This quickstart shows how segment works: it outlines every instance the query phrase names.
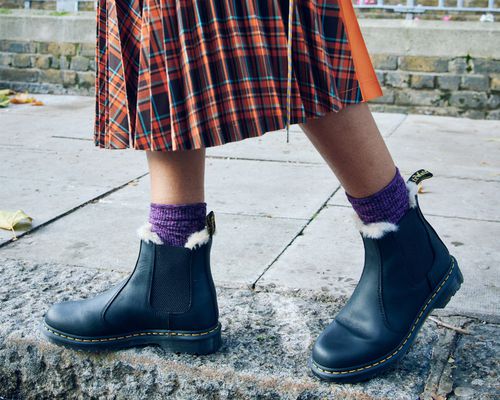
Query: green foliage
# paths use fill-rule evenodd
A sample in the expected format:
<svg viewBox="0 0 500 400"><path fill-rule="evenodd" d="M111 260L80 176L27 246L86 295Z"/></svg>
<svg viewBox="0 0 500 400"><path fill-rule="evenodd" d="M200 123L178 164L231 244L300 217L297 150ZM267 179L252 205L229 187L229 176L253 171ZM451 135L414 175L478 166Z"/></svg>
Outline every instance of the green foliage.
<svg viewBox="0 0 500 400"><path fill-rule="evenodd" d="M473 57L469 54L467 54L465 58L465 60L467 65L466 70L468 73L472 72L473 68Z"/></svg>
<svg viewBox="0 0 500 400"><path fill-rule="evenodd" d="M50 15L55 16L66 16L71 14L70 12L66 11L54 11L50 13Z"/></svg>

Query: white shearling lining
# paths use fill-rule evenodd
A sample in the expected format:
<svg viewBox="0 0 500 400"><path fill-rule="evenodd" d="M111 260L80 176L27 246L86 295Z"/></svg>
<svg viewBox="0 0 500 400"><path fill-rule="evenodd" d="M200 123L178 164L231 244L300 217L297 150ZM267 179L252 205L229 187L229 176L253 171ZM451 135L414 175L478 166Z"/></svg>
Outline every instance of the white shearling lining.
<svg viewBox="0 0 500 400"><path fill-rule="evenodd" d="M183 246L190 249L193 249L204 244L208 243L210 236L207 228L205 226L205 228L199 231L192 233L188 238L186 244Z"/></svg>
<svg viewBox="0 0 500 400"><path fill-rule="evenodd" d="M208 243L210 236L207 227L199 231L193 233L189 236L185 245L184 246L185 248L194 249L198 246ZM146 242L151 242L158 245L162 245L163 243L160 237L156 233L151 230L152 224L148 222L144 224L139 228L137 229L137 233L140 239Z"/></svg>
<svg viewBox="0 0 500 400"><path fill-rule="evenodd" d="M364 237L374 239L378 239L382 237L387 233L397 231L398 227L397 225L389 222L378 222L365 224L359 217L356 213L353 213L353 217L356 227ZM417 205L416 197L418 194L418 186L415 182L407 181L406 186L408 190L409 204L410 208L415 208Z"/></svg>
<svg viewBox="0 0 500 400"><path fill-rule="evenodd" d="M415 182L407 181L406 184L408 190L409 200L409 204L410 208L414 208L417 206L416 197L418 193L418 186Z"/></svg>
<svg viewBox="0 0 500 400"><path fill-rule="evenodd" d="M387 233L396 231L398 229L397 225L389 222L377 222L365 224L359 217L356 213L353 213L353 217L356 227L364 237L374 239L378 239L382 237Z"/></svg>
<svg viewBox="0 0 500 400"><path fill-rule="evenodd" d="M146 243L151 242L159 245L163 244L162 240L160 238L157 233L156 233L151 230L152 224L148 222L147 222L137 229L137 233L140 239L146 242Z"/></svg>

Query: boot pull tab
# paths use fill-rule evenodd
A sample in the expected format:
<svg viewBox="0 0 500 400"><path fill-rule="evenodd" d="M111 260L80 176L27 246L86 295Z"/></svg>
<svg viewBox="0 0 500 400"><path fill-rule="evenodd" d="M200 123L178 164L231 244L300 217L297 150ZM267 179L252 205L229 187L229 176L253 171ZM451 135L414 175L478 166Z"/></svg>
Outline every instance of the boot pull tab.
<svg viewBox="0 0 500 400"><path fill-rule="evenodd" d="M209 235L212 237L216 230L215 218L215 215L213 211L210 211L208 215L206 217L206 223Z"/></svg>
<svg viewBox="0 0 500 400"><path fill-rule="evenodd" d="M424 169L420 169L412 174L408 180L408 182L412 182L419 186L420 182L426 179L433 177L432 173Z"/></svg>

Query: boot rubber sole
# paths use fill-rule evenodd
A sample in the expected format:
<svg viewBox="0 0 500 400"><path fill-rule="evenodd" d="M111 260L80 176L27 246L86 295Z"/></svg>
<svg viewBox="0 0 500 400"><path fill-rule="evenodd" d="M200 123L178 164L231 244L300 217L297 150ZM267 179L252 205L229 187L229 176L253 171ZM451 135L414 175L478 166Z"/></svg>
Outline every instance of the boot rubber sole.
<svg viewBox="0 0 500 400"><path fill-rule="evenodd" d="M405 355L411 345L416 337L421 327L430 313L435 309L444 308L455 294L460 288L463 281L463 277L455 258L451 255L451 265L448 271L445 275L434 291L427 299L411 326L410 330L399 345L392 351L369 364L342 370L333 370L316 363L311 357L309 361L309 365L313 373L322 380L334 382L351 383L363 381L368 379L392 366Z"/></svg>
<svg viewBox="0 0 500 400"><path fill-rule="evenodd" d="M51 342L74 350L96 352L112 351L134 347L153 345L159 346L170 352L179 353L197 354L202 355L216 352L221 347L221 324L219 323L215 328L203 331L144 330L144 331L127 333L122 335L102 337L80 337L62 332L48 325L44 322L41 329L46 338Z"/></svg>

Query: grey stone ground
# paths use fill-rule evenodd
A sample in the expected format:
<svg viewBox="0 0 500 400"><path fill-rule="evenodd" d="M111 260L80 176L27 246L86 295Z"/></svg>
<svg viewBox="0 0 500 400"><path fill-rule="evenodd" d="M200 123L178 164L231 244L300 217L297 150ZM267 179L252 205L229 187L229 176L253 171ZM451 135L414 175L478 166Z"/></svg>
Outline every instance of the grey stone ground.
<svg viewBox="0 0 500 400"><path fill-rule="evenodd" d="M294 127L289 145L281 131L207 150L207 203L216 213L217 226L212 259L221 308L224 342L221 353L203 357L171 355L155 348L128 350L106 355L90 355L64 350L43 341L37 328L44 313L52 302L91 296L127 275L133 267L139 243L134 230L147 219L149 184L144 154L132 151L108 151L95 149L91 140L93 109L91 97L37 96L46 102L45 107L15 106L0 111L0 209L23 209L34 218L34 229L13 242L9 232L0 230L0 398L103 398L132 399L154 398L273 399L498 399L499 311L500 211L500 126L499 122L392 114L375 115L402 172L406 175L421 167L431 170L436 176L423 184L422 207L458 259L466 279L462 289L436 318L469 331L465 335L428 320L412 349L396 368L366 383L354 385L329 385L312 378L306 363L314 339L345 302L361 272L362 255L361 242L350 220L350 210L338 182L298 128Z"/></svg>

